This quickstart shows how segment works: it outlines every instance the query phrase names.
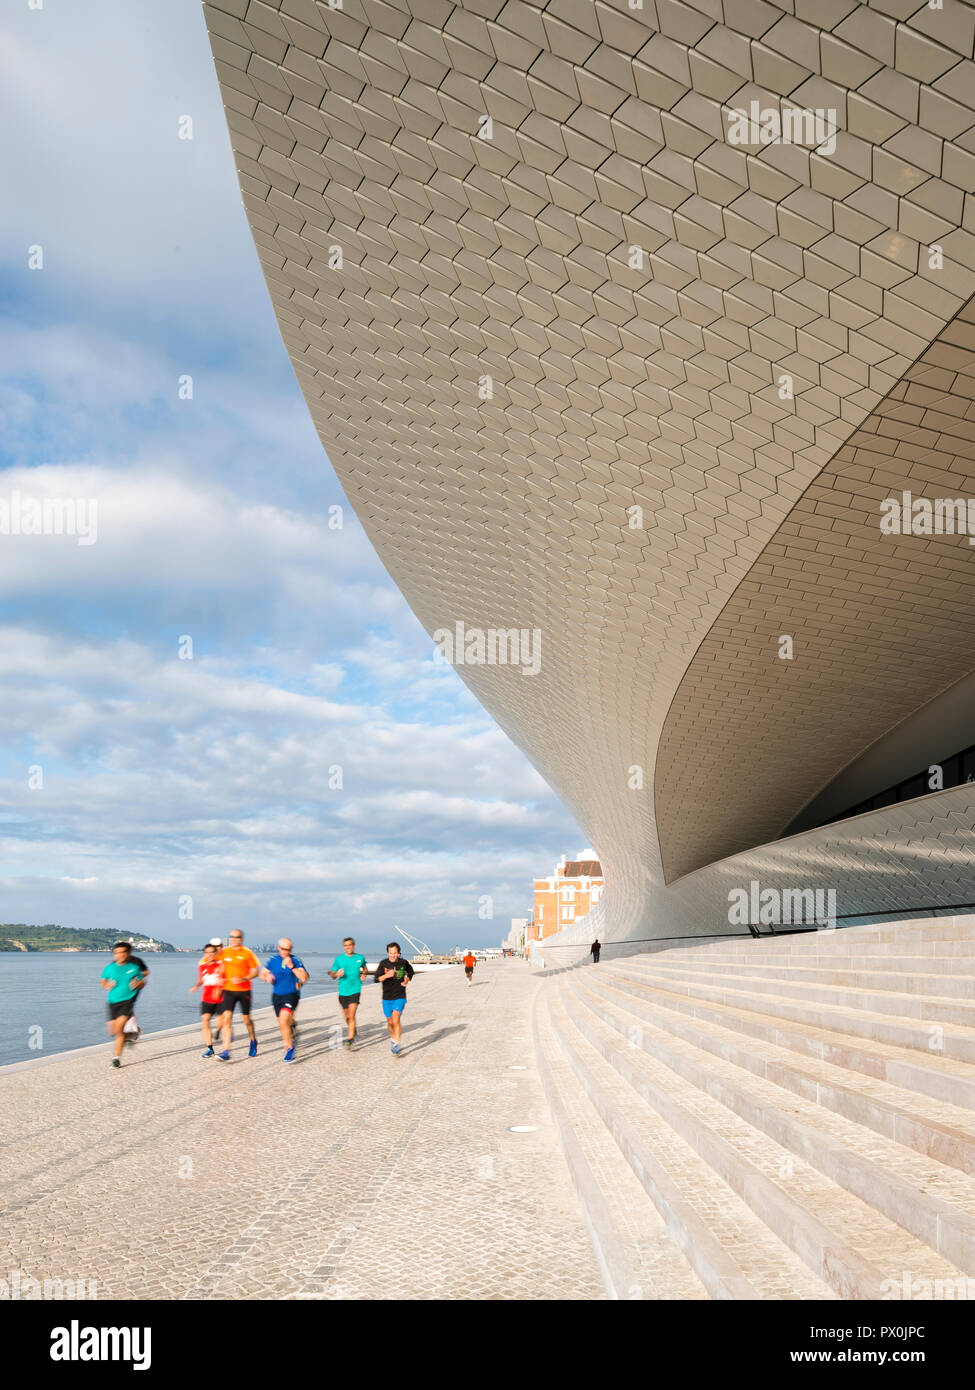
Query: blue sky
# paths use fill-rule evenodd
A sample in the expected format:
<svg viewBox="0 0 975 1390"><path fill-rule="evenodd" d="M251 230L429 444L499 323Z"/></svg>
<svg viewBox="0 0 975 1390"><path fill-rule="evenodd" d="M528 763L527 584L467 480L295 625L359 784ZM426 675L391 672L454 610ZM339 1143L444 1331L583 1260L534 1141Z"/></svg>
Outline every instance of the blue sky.
<svg viewBox="0 0 975 1390"><path fill-rule="evenodd" d="M0 43L0 118L5 139L5 194L0 229L0 497L96 499L97 543L81 547L74 536L0 536L0 920L144 930L189 945L241 923L261 940L286 930L308 946L329 944L350 929L365 947L383 944L395 922L439 946L495 943L530 905L531 878L585 843L572 818L448 667L434 663L431 644L376 557L346 501L308 417L273 317L240 198L199 0L46 0L42 10L7 6ZM43 270L28 270L28 247L43 247ZM178 399L178 379L193 376L193 400ZM192 116L193 140L178 139L179 119ZM193 920L179 919L182 896L193 897ZM189 635L194 658L179 659L179 638ZM343 528L328 527L333 506L343 506ZM43 786L30 786L29 768L41 768ZM342 789L328 784L339 765Z"/></svg>

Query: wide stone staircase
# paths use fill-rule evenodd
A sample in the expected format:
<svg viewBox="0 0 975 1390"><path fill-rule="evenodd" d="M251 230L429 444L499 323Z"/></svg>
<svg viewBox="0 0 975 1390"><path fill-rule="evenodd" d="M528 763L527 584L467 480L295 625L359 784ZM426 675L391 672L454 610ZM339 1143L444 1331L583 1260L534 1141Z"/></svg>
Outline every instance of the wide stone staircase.
<svg viewBox="0 0 975 1390"><path fill-rule="evenodd" d="M734 939L613 959L548 974L535 1006L535 1041L543 1082L610 1295L621 1298L926 1299L975 1297L975 916L758 939Z"/></svg>

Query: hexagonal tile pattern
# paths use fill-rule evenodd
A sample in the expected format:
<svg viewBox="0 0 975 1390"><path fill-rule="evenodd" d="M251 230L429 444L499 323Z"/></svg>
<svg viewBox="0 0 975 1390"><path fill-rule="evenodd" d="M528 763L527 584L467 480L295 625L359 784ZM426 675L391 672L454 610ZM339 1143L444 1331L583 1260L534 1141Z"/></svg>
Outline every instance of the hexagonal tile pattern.
<svg viewBox="0 0 975 1390"><path fill-rule="evenodd" d="M871 449L896 424L917 452L937 433L956 460L968 425L917 424L919 369L936 344L957 349L950 328L975 292L975 16L970 5L741 0L585 0L340 0L207 0L204 6L244 200L278 321L315 425L368 535L426 628L521 629L541 634L541 669L530 677L515 665L464 665L460 674L571 807L601 856L608 885L602 930L608 938L662 935L687 913L669 882L782 830L796 801L815 793L827 767L945 682L944 671L902 680L900 694L831 724L831 678L858 653L870 587L856 578L856 556L842 554L827 614L848 629L806 693L798 673L787 697L762 636L786 608L814 653L826 638L804 611L811 577L779 594L792 564L819 571L860 508L863 455L878 452L893 477L890 451ZM793 697L808 729L830 720L830 736L789 763L790 788L768 795L775 764L789 741ZM772 144L733 117L753 106L795 135ZM752 686L721 634L758 629L742 648L764 665ZM783 708L767 745L754 757L755 709L768 715L770 694ZM716 930L720 900L711 896L703 929ZM883 647L886 616L879 616L868 645ZM925 602L911 603L911 622L924 630ZM924 587L930 557L919 560L912 584Z"/></svg>

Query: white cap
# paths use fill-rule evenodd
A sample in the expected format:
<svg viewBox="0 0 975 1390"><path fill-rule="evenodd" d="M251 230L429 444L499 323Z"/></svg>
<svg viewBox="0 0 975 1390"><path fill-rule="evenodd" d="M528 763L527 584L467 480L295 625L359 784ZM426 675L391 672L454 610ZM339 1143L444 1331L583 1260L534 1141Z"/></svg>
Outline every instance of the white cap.
<svg viewBox="0 0 975 1390"><path fill-rule="evenodd" d="M224 944L221 938L211 938L206 944L210 946L221 946Z"/></svg>

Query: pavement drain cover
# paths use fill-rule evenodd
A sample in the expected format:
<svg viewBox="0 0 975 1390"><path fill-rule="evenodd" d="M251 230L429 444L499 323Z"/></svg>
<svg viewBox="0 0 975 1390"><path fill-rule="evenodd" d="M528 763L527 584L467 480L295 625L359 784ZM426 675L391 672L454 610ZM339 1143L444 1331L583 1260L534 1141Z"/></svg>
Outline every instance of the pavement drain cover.
<svg viewBox="0 0 975 1390"><path fill-rule="evenodd" d="M518 1133L528 1133L537 1132L538 1127L533 1125L515 1125L508 1127L509 1132Z"/></svg>

